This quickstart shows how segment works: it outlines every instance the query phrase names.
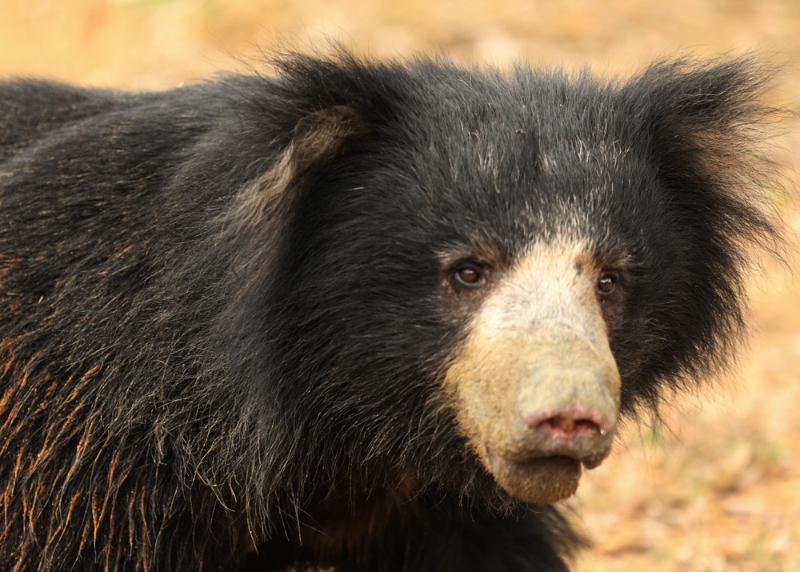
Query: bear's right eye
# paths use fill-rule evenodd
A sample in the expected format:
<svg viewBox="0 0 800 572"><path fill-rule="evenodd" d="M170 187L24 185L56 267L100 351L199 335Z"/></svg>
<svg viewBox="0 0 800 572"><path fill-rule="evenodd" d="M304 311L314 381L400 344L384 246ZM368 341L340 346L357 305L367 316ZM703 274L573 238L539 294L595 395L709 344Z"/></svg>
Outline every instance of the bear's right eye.
<svg viewBox="0 0 800 572"><path fill-rule="evenodd" d="M476 287L482 285L485 279L485 271L476 265L465 265L457 269L455 273L456 278L460 284L470 287Z"/></svg>

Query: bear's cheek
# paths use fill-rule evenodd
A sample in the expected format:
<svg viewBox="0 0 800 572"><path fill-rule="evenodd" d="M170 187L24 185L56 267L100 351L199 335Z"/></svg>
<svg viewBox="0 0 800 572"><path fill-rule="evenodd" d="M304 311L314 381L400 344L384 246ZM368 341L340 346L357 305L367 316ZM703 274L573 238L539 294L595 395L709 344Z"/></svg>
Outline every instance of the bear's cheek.
<svg viewBox="0 0 800 572"><path fill-rule="evenodd" d="M443 384L454 406L458 426L483 465L499 485L510 494L526 502L551 503L570 497L577 488L583 466L593 468L600 464L610 452L618 417L620 401L620 376L608 342L607 328L595 293L592 271L578 271L571 256L556 264L540 253L515 268L485 299L471 324L465 344L449 365Z"/></svg>

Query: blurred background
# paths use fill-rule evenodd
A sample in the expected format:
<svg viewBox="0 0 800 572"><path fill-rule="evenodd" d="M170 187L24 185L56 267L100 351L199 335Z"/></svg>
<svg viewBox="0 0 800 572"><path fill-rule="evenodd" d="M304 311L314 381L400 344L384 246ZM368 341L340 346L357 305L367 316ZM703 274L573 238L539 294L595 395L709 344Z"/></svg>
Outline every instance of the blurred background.
<svg viewBox="0 0 800 572"><path fill-rule="evenodd" d="M79 83L133 89L166 89L184 82L199 81L220 70L246 70L245 62L258 66L264 50L287 45L302 49L322 45L331 37L361 53L384 57L443 52L462 62L491 61L502 65L520 56L542 65L589 66L601 74L626 76L655 58L677 53L705 56L753 49L786 68L771 96L777 104L800 109L800 0L679 0L644 2L637 0L478 0L460 2L421 0L19 0L0 0L0 76L45 76ZM800 290L795 276L800 266L796 253L800 218L794 201L780 200L792 243L783 265L767 258L751 280L753 338L734 373L697 395L678 396L664 414L664 425L627 428L613 457L584 477L578 495L568 503L575 520L595 546L576 561L576 572L616 571L781 572L800 571ZM796 194L800 181L800 120L788 117L785 132L777 140L776 158L786 176L786 188Z"/></svg>

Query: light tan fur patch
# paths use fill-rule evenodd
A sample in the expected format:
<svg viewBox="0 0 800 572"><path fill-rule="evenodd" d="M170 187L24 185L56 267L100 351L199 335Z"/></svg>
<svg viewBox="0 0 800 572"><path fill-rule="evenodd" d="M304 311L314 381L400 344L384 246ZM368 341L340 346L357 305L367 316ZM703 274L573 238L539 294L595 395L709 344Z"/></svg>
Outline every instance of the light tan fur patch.
<svg viewBox="0 0 800 572"><path fill-rule="evenodd" d="M554 502L575 493L582 466L593 467L600 463L610 450L620 402L620 378L608 341L608 333L597 295L597 279L603 269L594 262L587 243L562 240L535 244L506 272L497 278L470 324L468 339L446 373L444 385L455 401L459 427L468 438L472 448L501 487L511 494L529 502ZM581 440L580 444L543 441L542 432L530 428L531 419L564 410L575 412L597 426L596 434Z"/></svg>

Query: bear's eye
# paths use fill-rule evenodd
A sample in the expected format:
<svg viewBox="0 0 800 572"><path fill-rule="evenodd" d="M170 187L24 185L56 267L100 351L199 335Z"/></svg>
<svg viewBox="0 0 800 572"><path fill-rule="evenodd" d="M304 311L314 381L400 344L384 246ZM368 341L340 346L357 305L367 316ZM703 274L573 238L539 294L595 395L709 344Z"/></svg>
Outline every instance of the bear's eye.
<svg viewBox="0 0 800 572"><path fill-rule="evenodd" d="M473 265L465 265L458 268L455 273L456 278L460 284L471 287L476 287L481 285L484 280L484 271L480 267Z"/></svg>
<svg viewBox="0 0 800 572"><path fill-rule="evenodd" d="M602 273L598 280L597 287L598 293L603 294L609 294L613 292L615 288L615 277L609 273Z"/></svg>

